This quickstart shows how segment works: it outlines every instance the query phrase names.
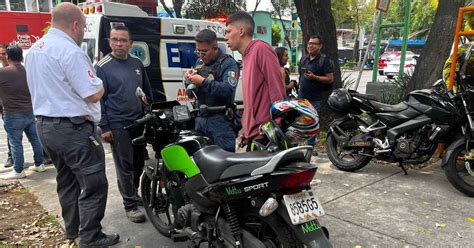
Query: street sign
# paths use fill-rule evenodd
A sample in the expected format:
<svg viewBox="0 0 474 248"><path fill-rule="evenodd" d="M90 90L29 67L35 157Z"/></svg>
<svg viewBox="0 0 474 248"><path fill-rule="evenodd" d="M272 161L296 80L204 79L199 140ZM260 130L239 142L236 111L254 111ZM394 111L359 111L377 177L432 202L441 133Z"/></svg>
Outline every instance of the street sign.
<svg viewBox="0 0 474 248"><path fill-rule="evenodd" d="M377 9L385 13L387 12L389 7L390 3L391 0L377 0L376 5L376 9Z"/></svg>

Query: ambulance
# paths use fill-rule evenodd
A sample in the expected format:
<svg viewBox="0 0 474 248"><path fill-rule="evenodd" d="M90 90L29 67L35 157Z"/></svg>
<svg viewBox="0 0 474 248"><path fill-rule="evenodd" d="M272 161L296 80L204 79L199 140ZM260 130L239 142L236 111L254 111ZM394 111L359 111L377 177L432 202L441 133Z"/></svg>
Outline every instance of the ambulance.
<svg viewBox="0 0 474 248"><path fill-rule="evenodd" d="M81 46L95 64L104 56L111 52L107 39L111 29L116 26L125 26L129 28L133 42L131 53L140 58L146 69L153 91L155 101L164 101L177 100L183 104L189 104L192 100L187 97L183 78L186 71L194 66L198 58L195 53L196 45L194 39L195 35L202 29L210 29L217 34L219 48L227 54L233 55L232 51L228 48L224 40L225 25L221 23L202 20L197 20L170 18L164 18L149 16L137 6L111 2L95 2L93 3L82 3L78 5L86 16L86 24L84 40ZM236 103L242 103L242 84L240 79L235 98Z"/></svg>

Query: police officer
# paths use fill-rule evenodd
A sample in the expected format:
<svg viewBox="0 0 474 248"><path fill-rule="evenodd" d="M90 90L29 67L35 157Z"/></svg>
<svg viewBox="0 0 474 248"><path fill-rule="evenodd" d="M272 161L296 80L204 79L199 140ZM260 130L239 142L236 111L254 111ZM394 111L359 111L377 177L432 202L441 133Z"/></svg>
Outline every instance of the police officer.
<svg viewBox="0 0 474 248"><path fill-rule="evenodd" d="M32 98L33 111L37 118L37 129L41 142L53 161L57 171L57 191L62 210L66 233L66 237L72 244L76 238L80 236L80 247L105 247L113 245L119 242L119 234L106 235L102 232L101 221L104 216L108 190L108 183L105 172L105 157L103 147L96 132L95 123L99 122L101 115L99 102L104 92L102 81L96 77L91 61L79 46L83 39L86 20L81 10L74 4L65 2L57 5L52 12L52 24L47 34L33 45L26 58L27 81Z"/></svg>
<svg viewBox="0 0 474 248"><path fill-rule="evenodd" d="M187 71L185 75L185 79L196 88L192 94L196 96L198 107L202 105L206 105L210 107L217 106L230 106L233 102L234 97L239 75L239 67L234 59L220 50L218 46L216 34L212 31L208 29L203 29L195 36L196 46L196 52L200 57L194 69ZM231 121L227 118L224 111L216 113L212 113L196 118L196 129L212 139L212 141L226 151L235 152L235 145L236 133L233 128Z"/></svg>
<svg viewBox="0 0 474 248"><path fill-rule="evenodd" d="M129 55L133 42L130 38L130 32L127 27L123 26L113 27L110 33L109 44L113 51L96 64L97 76L102 80L106 90L101 101L102 117L99 126L102 132L101 136L107 142L111 144L112 152L116 169L119 190L122 196L126 215L129 220L136 223L140 223L145 221L145 215L138 209L139 199L137 192L139 185L139 178L143 171L144 163L144 146L132 145L132 140L137 137L143 135L143 127L136 127L127 131L123 128L132 124L136 120L142 117L144 112L144 106L137 97L135 93L138 87L142 88L147 96L151 99L151 87L144 67L141 61L137 57Z"/></svg>

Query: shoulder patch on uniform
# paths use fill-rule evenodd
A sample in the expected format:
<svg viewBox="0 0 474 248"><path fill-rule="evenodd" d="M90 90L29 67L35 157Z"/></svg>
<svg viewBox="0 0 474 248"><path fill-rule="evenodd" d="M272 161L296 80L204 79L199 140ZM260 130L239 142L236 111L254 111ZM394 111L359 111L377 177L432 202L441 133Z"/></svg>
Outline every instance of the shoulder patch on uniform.
<svg viewBox="0 0 474 248"><path fill-rule="evenodd" d="M236 87L238 82L236 78L234 77L230 77L229 75L228 79L228 83L233 87Z"/></svg>
<svg viewBox="0 0 474 248"><path fill-rule="evenodd" d="M228 76L234 78L238 77L237 76L237 73L234 71L228 71Z"/></svg>
<svg viewBox="0 0 474 248"><path fill-rule="evenodd" d="M104 65L112 60L112 56L111 58L110 54L106 56L97 63L97 66L100 67L104 66Z"/></svg>

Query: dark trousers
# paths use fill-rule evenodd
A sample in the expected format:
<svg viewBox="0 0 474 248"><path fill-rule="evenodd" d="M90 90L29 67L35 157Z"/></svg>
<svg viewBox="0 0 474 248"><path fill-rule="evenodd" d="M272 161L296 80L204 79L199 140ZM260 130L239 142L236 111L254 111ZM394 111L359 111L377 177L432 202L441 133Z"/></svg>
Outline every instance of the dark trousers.
<svg viewBox="0 0 474 248"><path fill-rule="evenodd" d="M60 118L38 117L37 128L40 139L45 149L50 156L57 171L56 182L57 180L57 189L66 231L66 237L69 239L75 239L78 235L81 239L81 242L88 243L103 237L102 228L100 223L104 216L107 198L108 188L108 183L105 172L105 157L103 147L95 131L94 125L90 122L85 122L81 124L74 124L70 122L68 118Z"/></svg>
<svg viewBox="0 0 474 248"><path fill-rule="evenodd" d="M235 152L236 135L233 129L230 121L226 118L224 114L216 114L209 116L196 118L195 124L195 129L211 139L214 144L229 152Z"/></svg>
<svg viewBox="0 0 474 248"><path fill-rule="evenodd" d="M136 128L131 130L119 129L112 130L113 140L111 144L112 152L116 168L117 177L119 190L122 196L124 207L126 211L132 210L137 208L137 201L138 197L137 194L140 181L140 177L143 171L144 163L144 152L143 154L144 145L132 145L132 140L137 137L143 135L143 128Z"/></svg>

